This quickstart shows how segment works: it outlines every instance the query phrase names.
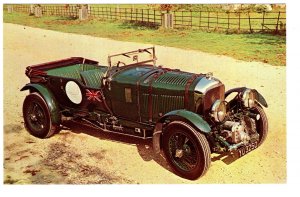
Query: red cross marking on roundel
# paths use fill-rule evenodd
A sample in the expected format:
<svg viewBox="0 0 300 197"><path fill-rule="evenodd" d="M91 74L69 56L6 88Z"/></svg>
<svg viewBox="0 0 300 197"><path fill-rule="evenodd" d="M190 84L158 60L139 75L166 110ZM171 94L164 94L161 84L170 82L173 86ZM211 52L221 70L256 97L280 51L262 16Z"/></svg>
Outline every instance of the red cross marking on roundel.
<svg viewBox="0 0 300 197"><path fill-rule="evenodd" d="M101 98L100 98L101 96L100 91L92 90L88 90L87 88L86 92L87 100L95 102L93 101L97 101L102 102Z"/></svg>

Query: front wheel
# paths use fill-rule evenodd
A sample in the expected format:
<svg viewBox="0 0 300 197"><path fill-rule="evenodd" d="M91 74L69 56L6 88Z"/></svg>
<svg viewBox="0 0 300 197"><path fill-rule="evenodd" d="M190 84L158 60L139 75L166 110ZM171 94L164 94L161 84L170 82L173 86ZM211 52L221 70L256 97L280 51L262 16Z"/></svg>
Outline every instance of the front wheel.
<svg viewBox="0 0 300 197"><path fill-rule="evenodd" d="M23 115L25 128L27 129L29 133L36 137L41 138L47 138L53 135L59 128L59 124L56 124L52 123L51 116L48 105L47 104L43 97L39 94L35 92L30 94L25 98L25 99L23 103Z"/></svg>
<svg viewBox="0 0 300 197"><path fill-rule="evenodd" d="M211 161L211 154L208 142L204 135L200 133L188 124L184 122L178 121L174 121L169 123L163 133L162 144L163 149L166 159L171 166L181 177L189 179L194 180L204 175L208 169L210 165Z"/></svg>
<svg viewBox="0 0 300 197"><path fill-rule="evenodd" d="M265 140L267 136L268 132L268 120L266 115L264 111L260 106L257 105L250 109L250 113L251 112L255 114L257 114L261 117L257 120L255 120L256 128L257 132L259 135L259 139L258 146L260 146Z"/></svg>

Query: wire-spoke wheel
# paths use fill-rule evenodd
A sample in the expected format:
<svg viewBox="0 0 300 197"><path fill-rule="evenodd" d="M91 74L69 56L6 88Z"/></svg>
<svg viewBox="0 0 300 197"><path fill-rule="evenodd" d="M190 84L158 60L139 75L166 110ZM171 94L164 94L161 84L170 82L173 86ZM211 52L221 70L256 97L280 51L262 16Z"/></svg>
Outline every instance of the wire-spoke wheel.
<svg viewBox="0 0 300 197"><path fill-rule="evenodd" d="M47 138L51 136L58 130L59 126L60 125L54 124L52 123L51 118L50 112L47 104L43 97L39 94L35 92L28 95L25 99L23 105L23 111L24 123L25 127L29 132L31 134L36 137L41 138Z"/></svg>
<svg viewBox="0 0 300 197"><path fill-rule="evenodd" d="M163 133L162 146L167 160L172 167L178 174L184 178L191 179L191 180L196 179L204 175L208 169L210 165L211 161L210 150L207 140L204 135L200 133L188 124L184 122L178 121L174 121L168 125Z"/></svg>

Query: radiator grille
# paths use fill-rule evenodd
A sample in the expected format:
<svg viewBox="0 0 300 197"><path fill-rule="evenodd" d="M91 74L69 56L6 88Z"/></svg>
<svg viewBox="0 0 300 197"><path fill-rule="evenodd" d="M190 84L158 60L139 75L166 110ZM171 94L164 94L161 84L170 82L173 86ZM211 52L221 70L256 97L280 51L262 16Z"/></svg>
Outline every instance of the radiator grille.
<svg viewBox="0 0 300 197"><path fill-rule="evenodd" d="M225 88L223 84L209 90L205 93L203 101L204 101L203 106L203 111L204 113L208 113L212 105L217 99L224 100L224 94Z"/></svg>
<svg viewBox="0 0 300 197"><path fill-rule="evenodd" d="M183 96L179 96L161 95L154 95L156 94L152 95L152 112L153 116L157 116L160 113L164 114L173 110L179 109L183 109L184 107L184 98ZM150 113L149 112L149 94L142 94L143 106L142 111L146 113ZM147 117L148 114L146 114Z"/></svg>
<svg viewBox="0 0 300 197"><path fill-rule="evenodd" d="M161 105L160 108L162 113L166 113L173 110L178 109L183 109L184 107L184 97L182 96L177 96L161 95L160 100L161 100L160 105Z"/></svg>

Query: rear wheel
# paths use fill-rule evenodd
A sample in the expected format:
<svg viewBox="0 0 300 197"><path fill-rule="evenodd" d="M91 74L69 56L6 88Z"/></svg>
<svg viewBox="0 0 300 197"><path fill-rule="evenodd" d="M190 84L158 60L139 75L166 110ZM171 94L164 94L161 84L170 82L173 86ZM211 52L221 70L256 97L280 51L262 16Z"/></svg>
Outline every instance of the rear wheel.
<svg viewBox="0 0 300 197"><path fill-rule="evenodd" d="M25 98L25 99L23 103L23 110L24 124L29 133L36 137L41 138L47 138L52 136L59 128L59 124L56 124L52 123L50 112L47 104L43 97L39 94L35 92L30 94Z"/></svg>
<svg viewBox="0 0 300 197"><path fill-rule="evenodd" d="M174 121L168 125L163 133L162 144L163 149L167 160L172 167L181 177L193 180L198 178L204 175L208 169L210 165L211 161L211 154L208 142L204 135L200 133L188 124L184 122L178 121Z"/></svg>

